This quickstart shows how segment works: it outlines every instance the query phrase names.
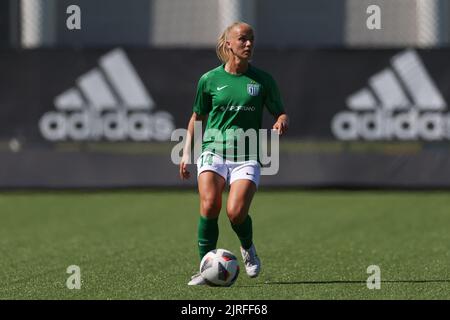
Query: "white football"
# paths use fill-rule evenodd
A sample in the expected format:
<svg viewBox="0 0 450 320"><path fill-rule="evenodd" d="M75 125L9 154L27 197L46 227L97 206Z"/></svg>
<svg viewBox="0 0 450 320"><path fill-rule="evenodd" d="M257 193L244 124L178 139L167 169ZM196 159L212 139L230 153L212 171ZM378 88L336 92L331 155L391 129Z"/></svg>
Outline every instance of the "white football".
<svg viewBox="0 0 450 320"><path fill-rule="evenodd" d="M200 272L203 278L204 278L208 285L215 286L231 286L236 280L239 274L240 269L238 261L235 255L231 252L227 250L223 249L217 249L209 252L204 256L200 264Z"/></svg>

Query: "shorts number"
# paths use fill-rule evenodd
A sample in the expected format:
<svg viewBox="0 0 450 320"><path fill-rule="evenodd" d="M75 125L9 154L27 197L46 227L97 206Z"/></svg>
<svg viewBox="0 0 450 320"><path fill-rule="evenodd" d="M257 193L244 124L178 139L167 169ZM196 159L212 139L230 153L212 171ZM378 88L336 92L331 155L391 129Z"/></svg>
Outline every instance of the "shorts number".
<svg viewBox="0 0 450 320"><path fill-rule="evenodd" d="M211 154L205 154L207 155L202 155L201 162L201 166L203 166L206 162L208 165L212 165L213 161L213 155Z"/></svg>

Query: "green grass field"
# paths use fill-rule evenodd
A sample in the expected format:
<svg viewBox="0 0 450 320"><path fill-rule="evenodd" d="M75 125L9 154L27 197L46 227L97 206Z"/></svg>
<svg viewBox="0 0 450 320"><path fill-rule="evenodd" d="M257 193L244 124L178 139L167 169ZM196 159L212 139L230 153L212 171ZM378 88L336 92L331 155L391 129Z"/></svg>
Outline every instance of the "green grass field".
<svg viewBox="0 0 450 320"><path fill-rule="evenodd" d="M443 192L376 192L300 191L290 190L268 191L260 190L255 197L251 211L254 227L254 240L263 264L263 270L259 278L249 279L243 271L234 286L229 288L187 287L187 281L198 266L198 256L196 246L196 229L198 210L198 198L194 191L155 192L151 191L0 193L0 299L358 299L450 299L450 194ZM239 253L239 243L229 224L223 211L220 220L220 234L218 246ZM77 265L81 268L82 290L69 290L66 286L67 275L66 270L69 265ZM366 286L368 265L378 265L381 269L381 290L369 290Z"/></svg>

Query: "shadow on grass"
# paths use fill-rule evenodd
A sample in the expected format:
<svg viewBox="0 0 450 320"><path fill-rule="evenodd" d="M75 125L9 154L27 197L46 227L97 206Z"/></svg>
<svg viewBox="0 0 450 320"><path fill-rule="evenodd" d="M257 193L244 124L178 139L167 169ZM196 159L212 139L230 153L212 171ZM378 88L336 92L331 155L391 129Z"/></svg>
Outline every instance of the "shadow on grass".
<svg viewBox="0 0 450 320"><path fill-rule="evenodd" d="M273 285L311 285L334 284L366 284L368 281L358 280L331 280L327 281L267 281L262 284ZM431 279L427 280L381 280L381 283L450 283L450 279L441 279L443 280L435 279Z"/></svg>

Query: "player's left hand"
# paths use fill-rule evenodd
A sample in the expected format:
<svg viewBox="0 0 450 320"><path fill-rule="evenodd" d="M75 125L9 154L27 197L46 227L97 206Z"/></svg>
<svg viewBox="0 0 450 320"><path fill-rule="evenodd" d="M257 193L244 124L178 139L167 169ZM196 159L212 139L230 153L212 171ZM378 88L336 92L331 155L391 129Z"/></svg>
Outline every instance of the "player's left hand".
<svg viewBox="0 0 450 320"><path fill-rule="evenodd" d="M288 129L288 119L286 115L284 114L280 116L279 117L276 122L273 126L273 129L277 130L277 132L280 136L286 133Z"/></svg>

